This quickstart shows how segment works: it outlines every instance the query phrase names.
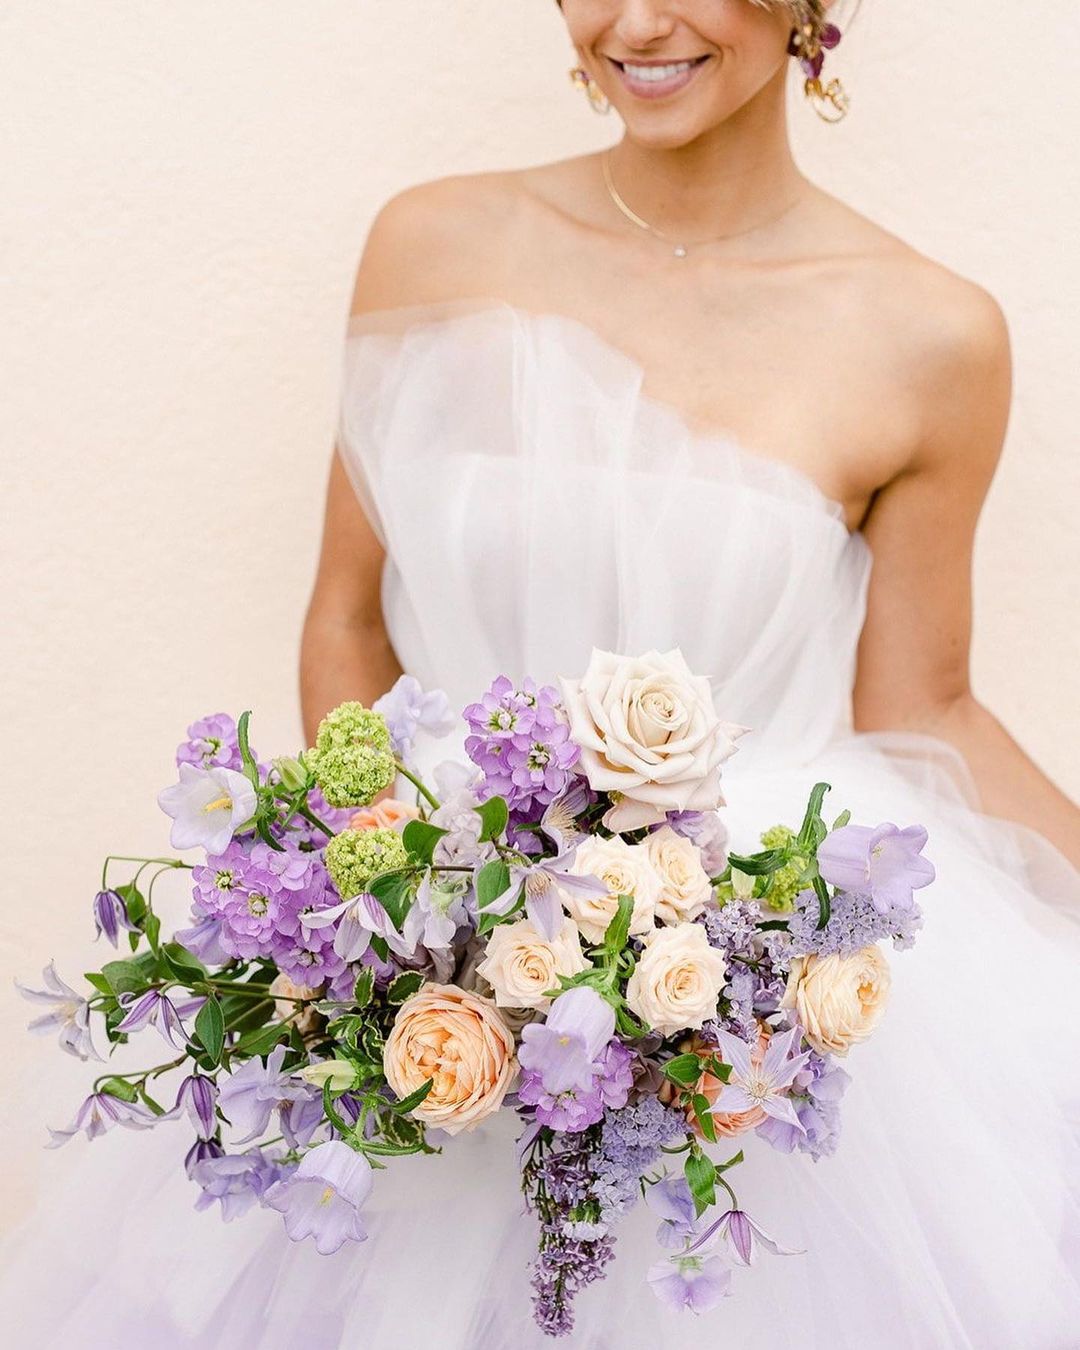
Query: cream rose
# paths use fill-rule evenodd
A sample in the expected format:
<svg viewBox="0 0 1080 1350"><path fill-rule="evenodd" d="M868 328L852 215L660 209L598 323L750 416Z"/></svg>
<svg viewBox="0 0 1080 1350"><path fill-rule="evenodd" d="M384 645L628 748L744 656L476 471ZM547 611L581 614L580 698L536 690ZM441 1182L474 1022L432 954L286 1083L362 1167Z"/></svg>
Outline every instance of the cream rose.
<svg viewBox="0 0 1080 1350"><path fill-rule="evenodd" d="M543 995L545 990L558 988L558 975L573 976L589 967L582 950L579 930L572 919L567 918L555 938L548 942L527 919L495 927L490 936L485 957L475 968L493 989L496 1005L508 1008L546 1008L552 1001Z"/></svg>
<svg viewBox="0 0 1080 1350"><path fill-rule="evenodd" d="M781 1007L795 1011L808 1043L821 1054L831 1053L845 1056L852 1045L868 1038L883 1015L891 983L890 968L878 945L870 945L850 955L809 956L797 958L792 962Z"/></svg>
<svg viewBox="0 0 1080 1350"><path fill-rule="evenodd" d="M702 864L699 849L691 840L680 835L667 824L650 833L645 842L650 859L661 880L661 887L656 903L656 916L662 923L673 924L691 920L701 913L713 894L710 880Z"/></svg>
<svg viewBox="0 0 1080 1350"><path fill-rule="evenodd" d="M578 845L569 871L578 875L598 877L608 888L607 893L592 895L565 888L559 888L564 907L576 922L587 942L596 943L602 941L606 928L616 913L620 894L632 895L633 903L629 932L640 937L654 928L656 902L661 890L661 878L653 865L647 848L642 844L630 844L616 835L608 839L590 835Z"/></svg>
<svg viewBox="0 0 1080 1350"><path fill-rule="evenodd" d="M715 1015L720 992L726 980L726 964L722 952L710 946L704 926L696 923L682 923L657 929L644 939L644 947L627 985L626 1000L631 1010L654 1030L665 1035L688 1028L701 1028L705 1021Z"/></svg>
<svg viewBox="0 0 1080 1350"><path fill-rule="evenodd" d="M626 831L663 821L668 810L708 810L722 804L719 765L735 751L734 739L749 729L719 720L708 679L692 674L679 648L662 653L654 649L639 657L629 657L594 648L586 672L580 679L559 678L573 739L581 748L580 766L592 789L621 794L603 820L612 831Z"/></svg>
<svg viewBox="0 0 1080 1350"><path fill-rule="evenodd" d="M388 1084L400 1099L414 1092L430 1077L433 1081L431 1090L411 1114L423 1122L454 1134L471 1128L499 1108L517 1073L513 1035L492 1001L450 985L427 983L401 1005L384 1047L383 1066Z"/></svg>

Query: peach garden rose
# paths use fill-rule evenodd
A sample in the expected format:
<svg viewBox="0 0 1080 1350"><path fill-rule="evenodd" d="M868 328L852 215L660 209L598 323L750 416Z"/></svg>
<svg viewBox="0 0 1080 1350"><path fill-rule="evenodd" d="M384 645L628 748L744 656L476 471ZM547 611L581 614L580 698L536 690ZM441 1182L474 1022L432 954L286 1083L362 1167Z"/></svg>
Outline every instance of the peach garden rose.
<svg viewBox="0 0 1080 1350"><path fill-rule="evenodd" d="M399 1098L405 1098L432 1078L432 1089L411 1114L425 1123L453 1134L470 1129L499 1108L517 1073L513 1034L493 1001L451 985L427 983L401 1005L384 1047L383 1066L388 1084Z"/></svg>
<svg viewBox="0 0 1080 1350"><path fill-rule="evenodd" d="M806 1041L821 1054L846 1056L851 1046L867 1039L880 1021L885 1009L891 982L890 970L885 956L877 945L870 945L850 955L813 955L797 958L792 962L781 1007L794 1010L803 1029Z"/></svg>

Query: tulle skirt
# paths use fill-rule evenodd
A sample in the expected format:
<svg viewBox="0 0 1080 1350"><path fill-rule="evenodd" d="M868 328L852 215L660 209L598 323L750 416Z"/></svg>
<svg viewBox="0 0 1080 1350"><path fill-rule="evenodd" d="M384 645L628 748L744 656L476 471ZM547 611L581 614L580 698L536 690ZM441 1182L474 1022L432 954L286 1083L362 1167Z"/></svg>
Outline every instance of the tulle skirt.
<svg viewBox="0 0 1080 1350"><path fill-rule="evenodd" d="M894 976L890 1006L873 1039L851 1050L840 1148L822 1161L776 1152L754 1134L742 1138L747 1160L730 1175L744 1208L775 1238L804 1255L759 1257L752 1268L736 1270L733 1296L700 1317L662 1307L644 1280L657 1256L656 1217L642 1204L621 1223L609 1276L578 1295L576 1330L561 1343L587 1350L753 1350L797 1344L809 1350L1061 1350L1080 1345L1080 1016L1075 989L1080 969L1080 874L1036 833L979 814L961 758L929 738L872 734L838 741L812 765L738 774L736 756L725 779L732 847L753 848L756 831L779 820L796 821L814 778L833 783L826 814L850 804L861 822L926 823L938 879L921 894L926 923L912 951L888 953ZM230 1223L192 1208L196 1192L181 1169L189 1131L177 1121L140 1134L116 1131L82 1150L76 1185L46 1186L36 1212L7 1242L0 1277L0 1308L9 1343L32 1347L145 1345L228 1350L359 1350L390 1345L458 1350L528 1350L553 1343L532 1324L528 1267L535 1248L535 1219L524 1212L515 1157L516 1119L508 1111L443 1144L442 1155L389 1159L366 1210L370 1237L327 1258L288 1240L276 1212L256 1209Z"/></svg>

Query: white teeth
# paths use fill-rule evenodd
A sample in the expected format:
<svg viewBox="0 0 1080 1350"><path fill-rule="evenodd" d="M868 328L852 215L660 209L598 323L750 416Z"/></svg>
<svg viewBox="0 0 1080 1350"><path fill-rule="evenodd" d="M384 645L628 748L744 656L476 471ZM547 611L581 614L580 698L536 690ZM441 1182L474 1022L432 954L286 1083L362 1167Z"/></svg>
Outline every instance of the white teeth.
<svg viewBox="0 0 1080 1350"><path fill-rule="evenodd" d="M624 63L624 69L633 79L645 82L658 82L689 70L695 64L692 60L678 63L658 66L638 66L628 63Z"/></svg>

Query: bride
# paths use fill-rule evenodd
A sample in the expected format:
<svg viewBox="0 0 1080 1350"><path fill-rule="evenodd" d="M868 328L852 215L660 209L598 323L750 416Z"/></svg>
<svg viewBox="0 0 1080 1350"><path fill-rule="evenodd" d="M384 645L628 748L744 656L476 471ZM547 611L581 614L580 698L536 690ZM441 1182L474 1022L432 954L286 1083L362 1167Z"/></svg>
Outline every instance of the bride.
<svg viewBox="0 0 1080 1350"><path fill-rule="evenodd" d="M625 652L681 646L692 669L709 673L720 715L753 728L725 769L726 820L733 844L754 847L750 823L794 818L815 778L868 821L925 822L937 875L917 949L896 959L890 1013L855 1065L838 1152L820 1160L748 1147L741 1187L762 1226L806 1255L760 1262L743 1273L736 1296L698 1319L661 1308L645 1282L656 1222L641 1205L625 1221L609 1278L580 1296L572 1345L590 1349L807 1346L817 1350L1066 1350L1080 1338L1080 1092L1074 983L1080 951L1080 814L973 695L968 681L973 531L1002 446L1010 405L1010 342L997 301L810 183L793 162L786 131L787 63L802 62L808 97L823 117L843 115L844 91L820 67L837 38L820 0L561 0L581 87L595 110L617 112L625 132L609 151L513 171L444 178L400 192L381 209L363 249L345 341L339 438L331 461L322 552L303 634L301 670L305 735L340 700L378 698L404 669L461 707L501 672L546 681L583 669L592 645ZM396 1159L367 1243L326 1258L288 1241L274 1214L256 1212L229 1226L197 1213L167 1130L139 1139L152 1162L118 1177L89 1155L83 1188L9 1248L3 1296L25 1345L272 1347L509 1350L546 1344L529 1319L528 1262L535 1236L517 1191L511 1112L447 1142L442 1159ZM417 749L429 774L460 742Z"/></svg>

